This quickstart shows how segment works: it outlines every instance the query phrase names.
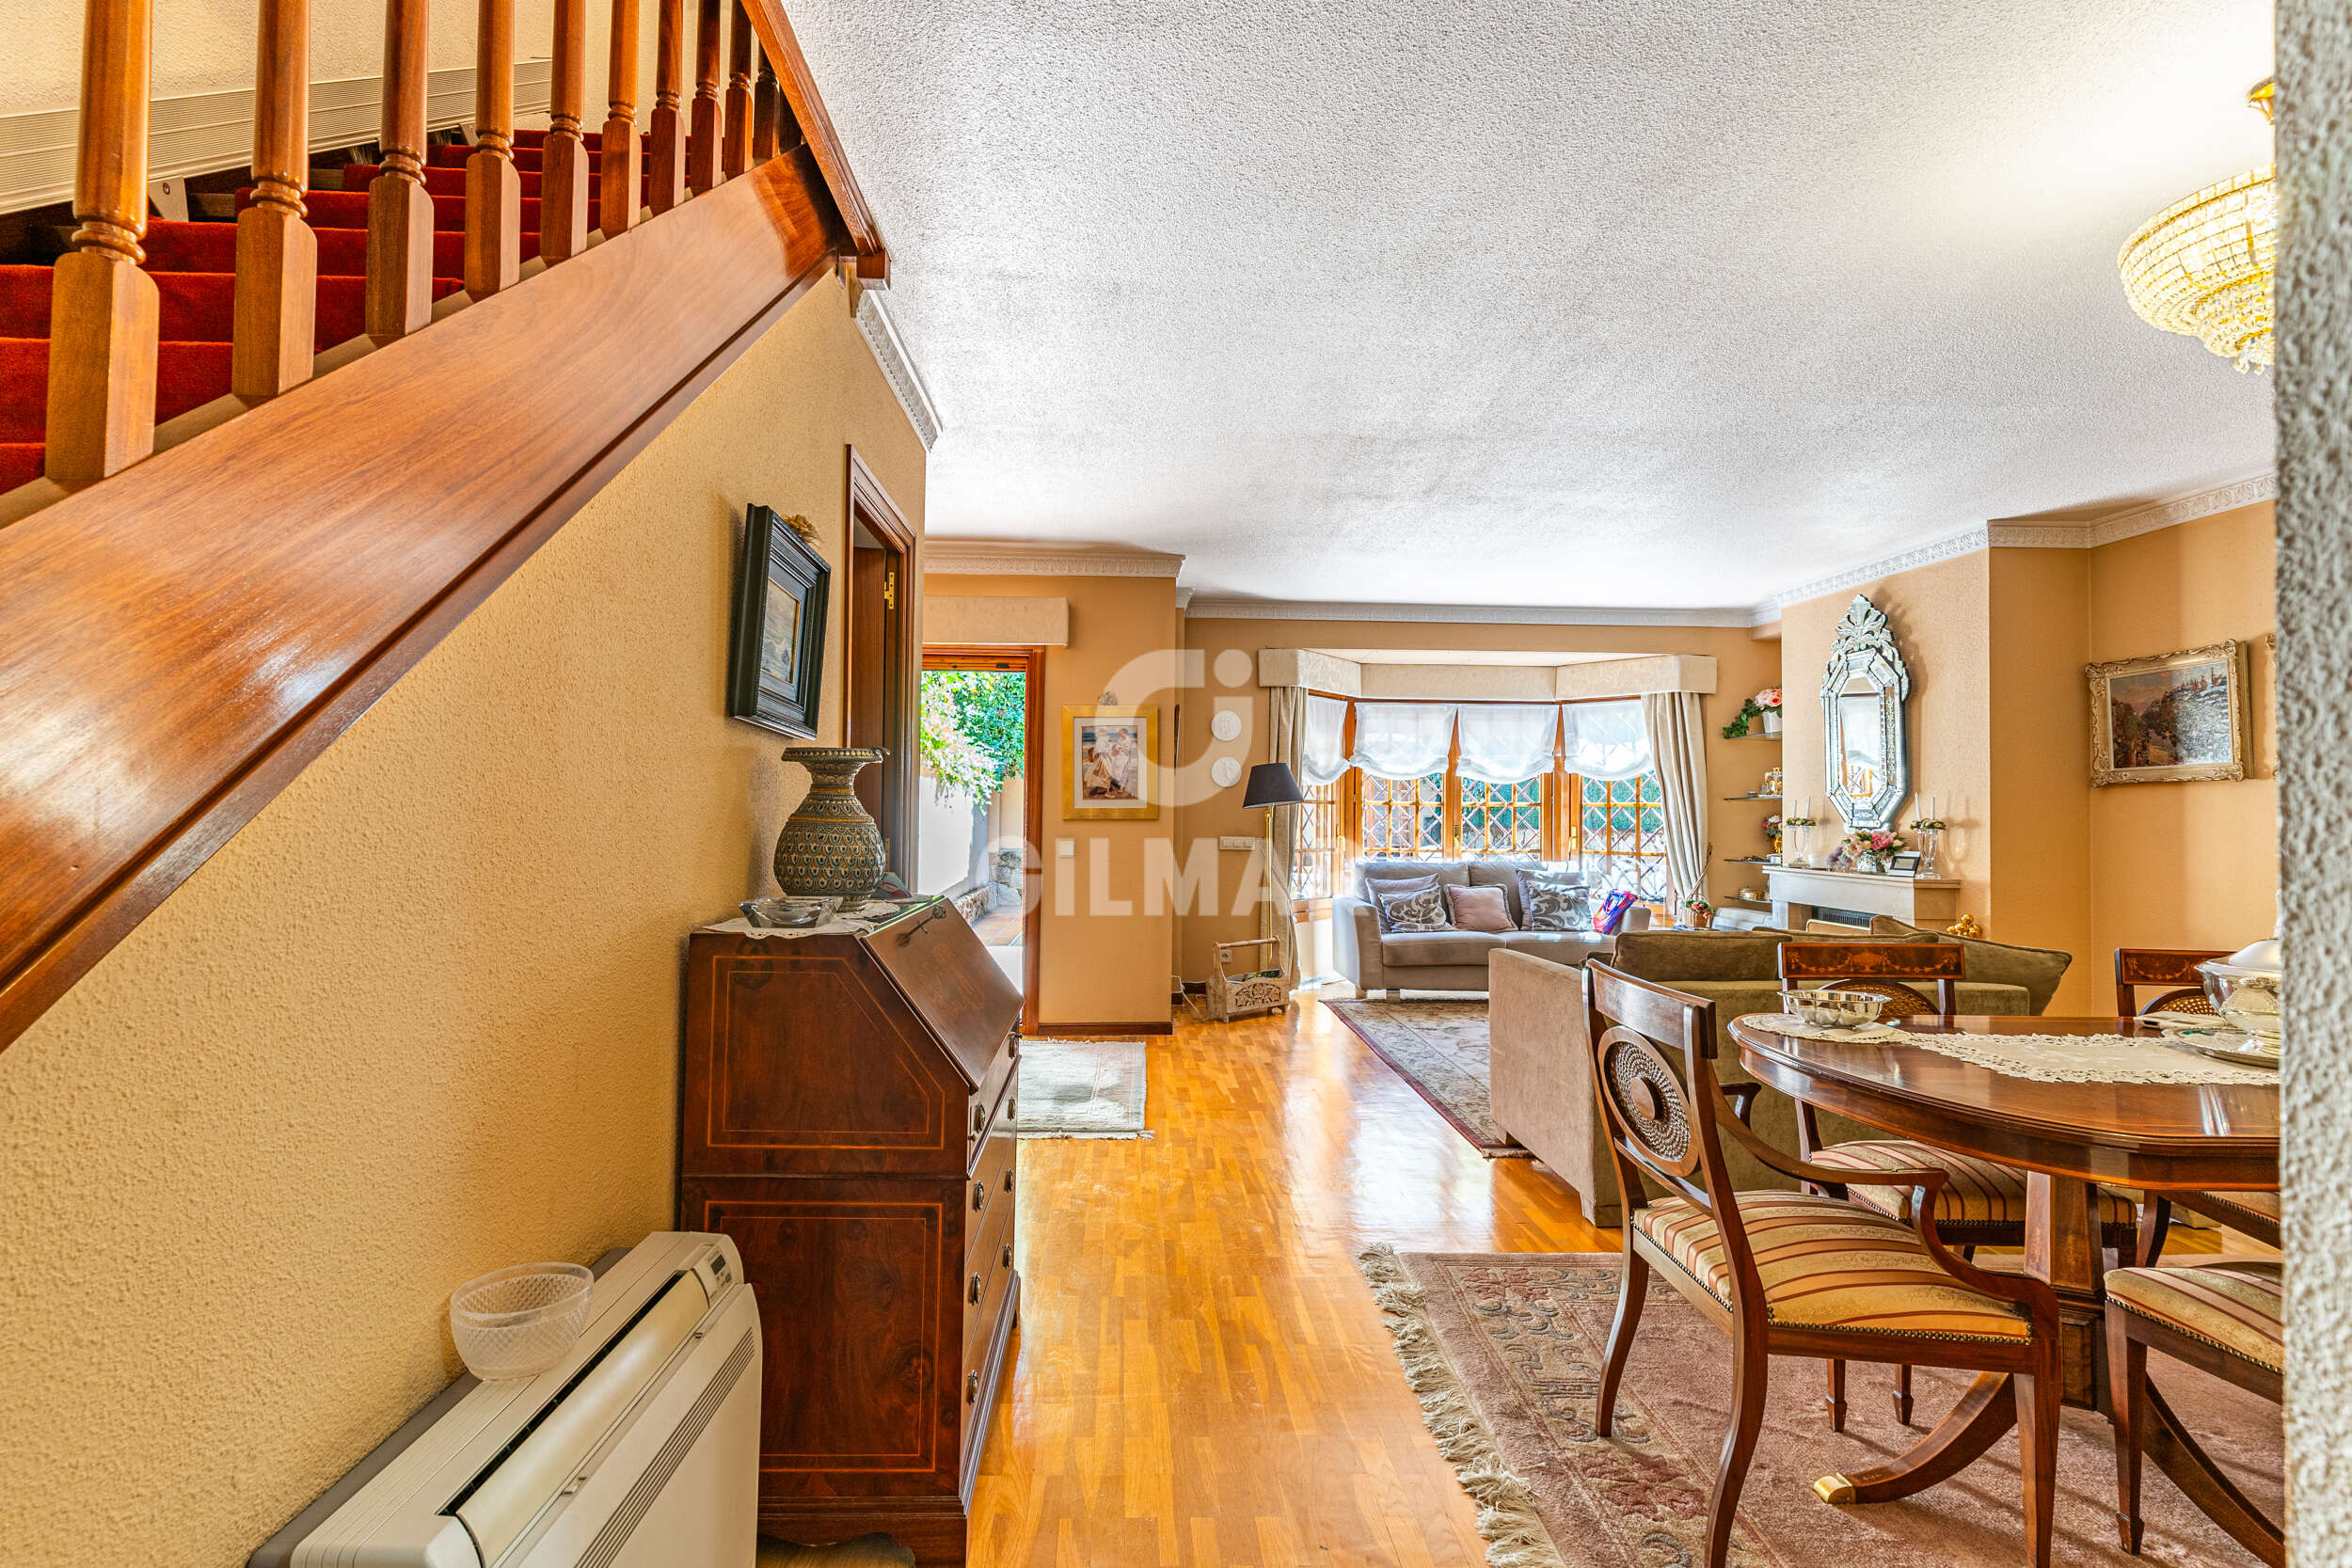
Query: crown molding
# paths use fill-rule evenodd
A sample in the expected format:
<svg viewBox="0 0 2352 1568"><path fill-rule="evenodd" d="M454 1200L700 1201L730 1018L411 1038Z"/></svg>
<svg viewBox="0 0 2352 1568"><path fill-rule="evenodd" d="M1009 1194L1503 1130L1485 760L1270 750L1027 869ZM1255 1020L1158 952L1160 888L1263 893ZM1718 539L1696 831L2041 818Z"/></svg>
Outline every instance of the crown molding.
<svg viewBox="0 0 2352 1568"><path fill-rule="evenodd" d="M1893 555L1879 558L1779 593L1753 608L1751 625L1771 624L1788 605L1853 589L1889 576L1986 548L2093 548L2227 511L2277 499L2277 476L2272 471L2181 497L2083 521L1990 521Z"/></svg>
<svg viewBox="0 0 2352 1568"><path fill-rule="evenodd" d="M860 292L854 318L873 355L927 451L934 446L943 426L927 388L878 291L867 288Z"/></svg>
<svg viewBox="0 0 2352 1568"><path fill-rule="evenodd" d="M1187 614L1193 618L1287 621L1352 621L1423 624L1491 624L1673 626L1747 626L1751 611L1741 608L1700 609L1441 605L1354 602L1288 601L1201 596L1194 598Z"/></svg>
<svg viewBox="0 0 2352 1568"><path fill-rule="evenodd" d="M1193 587L1179 586L1174 590L1176 609L1188 612L1197 592Z"/></svg>
<svg viewBox="0 0 2352 1568"><path fill-rule="evenodd" d="M1129 551L1043 551L975 541L933 538L925 542L922 563L925 573L973 575L1107 577L1175 578L1184 560L1184 555Z"/></svg>

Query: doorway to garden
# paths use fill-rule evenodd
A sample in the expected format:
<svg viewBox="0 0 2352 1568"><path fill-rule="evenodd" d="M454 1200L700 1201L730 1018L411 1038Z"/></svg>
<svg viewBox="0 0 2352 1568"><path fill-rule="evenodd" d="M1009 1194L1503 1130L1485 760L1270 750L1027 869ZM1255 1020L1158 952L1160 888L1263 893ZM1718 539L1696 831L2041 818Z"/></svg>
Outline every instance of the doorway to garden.
<svg viewBox="0 0 2352 1568"><path fill-rule="evenodd" d="M1038 1003L1042 863L1039 847L1042 832L1042 648L931 647L923 649L918 710L920 848L914 891L954 898L999 966L1024 992L1024 1031L1035 1033Z"/></svg>

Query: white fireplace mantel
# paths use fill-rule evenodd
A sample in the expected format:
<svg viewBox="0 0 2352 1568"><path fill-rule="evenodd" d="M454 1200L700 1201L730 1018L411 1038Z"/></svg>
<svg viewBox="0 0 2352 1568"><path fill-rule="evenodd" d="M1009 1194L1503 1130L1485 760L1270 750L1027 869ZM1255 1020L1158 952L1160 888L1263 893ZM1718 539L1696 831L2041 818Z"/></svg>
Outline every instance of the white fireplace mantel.
<svg viewBox="0 0 2352 1568"><path fill-rule="evenodd" d="M1768 865L1762 867L1769 882L1775 924L1786 929L1800 929L1819 908L1889 915L1915 926L1947 925L1958 918L1960 880L1952 879L1927 879L1817 868Z"/></svg>

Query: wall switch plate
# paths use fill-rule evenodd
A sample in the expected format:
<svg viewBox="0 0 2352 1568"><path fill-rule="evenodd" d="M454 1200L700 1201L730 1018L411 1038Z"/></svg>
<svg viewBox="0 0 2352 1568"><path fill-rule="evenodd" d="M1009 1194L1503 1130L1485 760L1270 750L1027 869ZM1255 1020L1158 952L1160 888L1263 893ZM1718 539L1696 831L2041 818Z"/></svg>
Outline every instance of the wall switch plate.
<svg viewBox="0 0 2352 1568"><path fill-rule="evenodd" d="M1234 835L1221 835L1218 844L1220 849L1247 852L1256 849L1262 841L1254 837Z"/></svg>
<svg viewBox="0 0 2352 1568"><path fill-rule="evenodd" d="M1076 854L1074 838L1064 837L1056 839L1056 854L1057 859L1074 859Z"/></svg>

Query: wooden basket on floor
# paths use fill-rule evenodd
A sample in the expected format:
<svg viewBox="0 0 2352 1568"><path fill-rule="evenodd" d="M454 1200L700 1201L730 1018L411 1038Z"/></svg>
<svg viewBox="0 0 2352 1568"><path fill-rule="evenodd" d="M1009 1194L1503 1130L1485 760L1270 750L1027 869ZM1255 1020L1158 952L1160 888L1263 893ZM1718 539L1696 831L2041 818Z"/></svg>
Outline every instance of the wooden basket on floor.
<svg viewBox="0 0 2352 1568"><path fill-rule="evenodd" d="M1232 968L1232 953L1246 948L1276 948L1275 939L1266 938L1217 943L1215 964L1206 984L1206 1016L1210 1022L1229 1022L1242 1014L1263 1010L1280 1011L1288 1006L1290 987L1287 972L1279 968L1236 973Z"/></svg>

